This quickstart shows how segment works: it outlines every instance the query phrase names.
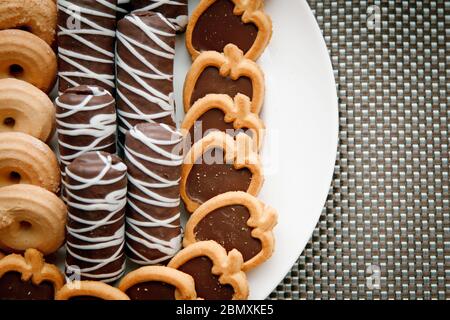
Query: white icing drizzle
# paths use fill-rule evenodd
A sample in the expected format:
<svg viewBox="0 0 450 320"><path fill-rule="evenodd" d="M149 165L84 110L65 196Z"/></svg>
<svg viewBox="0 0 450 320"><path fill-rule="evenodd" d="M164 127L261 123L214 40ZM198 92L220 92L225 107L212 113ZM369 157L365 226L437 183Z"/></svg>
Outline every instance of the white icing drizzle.
<svg viewBox="0 0 450 320"><path fill-rule="evenodd" d="M187 0L183 1L165 0L148 0L149 4L139 9L136 9L135 12L144 11L153 11L164 5L180 6L187 6ZM168 18L169 21L177 27L177 30L181 30L184 29L188 22L188 16L186 15L179 15L179 16L172 18Z"/></svg>
<svg viewBox="0 0 450 320"><path fill-rule="evenodd" d="M90 151L100 151L114 144L115 142L110 143L102 142L107 138L116 133L117 126L116 123L116 113L97 114L92 117L88 123L71 123L66 120L80 112L90 112L102 109L111 105L114 106L114 99L111 99L111 102L104 104L89 105L92 99L95 97L107 95L112 96L109 92L104 89L97 87L88 87L92 93L84 98L82 102L76 105L65 104L60 101L60 97L56 98L55 104L67 111L56 114L58 141L60 147L70 150L70 154L64 155L60 154L60 160L63 167L66 166L76 158ZM61 136L71 136L75 141L76 137L85 136L89 136L95 139L88 145L81 145L71 144L61 141ZM61 174L65 176L64 169Z"/></svg>
<svg viewBox="0 0 450 320"><path fill-rule="evenodd" d="M130 259L139 264L155 264L168 259L174 255L180 250L181 244L181 234L169 240L160 239L152 235L145 232L142 228L149 227L180 228L179 221L180 213L179 211L174 215L163 220L158 219L149 212L144 212L135 202L135 200L157 207L178 208L180 204L180 198L169 198L160 194L162 189L179 185L180 179L174 180L169 180L146 168L142 162L144 161L166 166L173 167L180 166L183 160L182 156L169 152L165 151L161 146L173 145L174 147L182 141L182 137L180 133L171 129L168 125L162 124L160 125L171 134L171 139L165 140L158 140L147 136L136 127L132 128L129 133L132 137L160 156L160 158L153 158L137 152L125 145L125 156L127 160L147 176L152 178L156 182L151 183L139 180L128 173L128 182L142 192L146 196L142 196L128 191L128 205L146 221L141 221L134 219L127 215L126 219L128 227L136 232L138 236L126 232L126 237L133 241L127 241L127 248L136 255L139 259ZM161 251L162 257L157 259L152 260L138 252L133 246L134 241L150 249L155 249Z"/></svg>
<svg viewBox="0 0 450 320"><path fill-rule="evenodd" d="M158 46L157 50L145 44L147 41L138 41L117 30L117 36L118 46L123 46L127 48L133 56L133 63L136 59L145 66L150 72L143 71L134 68L129 65L131 61L127 61L117 53L116 56L116 65L120 68L139 84L140 88L135 87L132 85L123 81L118 76L117 83L117 94L132 112L125 111L118 103L118 114L120 119L119 130L124 134L133 127L129 120L139 120L139 122L155 122L159 119L172 115L174 111L174 102L173 91L167 95L146 83L146 79L166 81L173 82L173 74L166 74L159 70L155 59L167 59L173 62L175 50L160 38L161 36L168 37L174 37L176 33L168 33L154 28L145 24L139 16L131 14L124 17L136 27L140 29L145 36ZM144 98L150 104L156 104L161 108L161 112L149 114L143 111L137 106L133 104L129 96L125 95L122 89L127 89L135 95ZM158 13L157 16L174 30L174 27L168 20ZM147 52L147 57L145 57L136 50L137 47Z"/></svg>
<svg viewBox="0 0 450 320"><path fill-rule="evenodd" d="M78 176L66 168L66 174L71 178L80 184L71 185L64 181L65 190L68 197L68 218L83 225L81 228L71 228L67 225L67 231L70 236L84 242L89 243L80 245L67 241L66 246L67 253L76 259L91 264L92 266L79 269L74 269L66 263L66 268L69 272L74 271L78 272L83 276L107 282L111 282L116 280L121 277L125 269L125 263L116 271L106 274L97 274L95 271L121 258L122 258L125 239L125 226L120 227L112 236L104 237L89 237L88 234L93 231L102 227L113 224L123 218L124 214L116 218L113 217L126 206L126 196L127 190L126 186L121 189L112 191L106 197L101 199L80 197L76 195L76 191L81 190L97 185L111 185L125 178L127 169L124 163L120 162L113 165L111 155L105 156L97 151L97 156L103 161L104 167L98 175L89 179ZM73 252L72 248L86 251L104 249L119 246L117 250L108 259L92 259ZM71 208L87 211L96 211L103 210L108 212L101 220L90 220L71 213ZM115 170L121 173L117 178L106 180L105 175L111 170Z"/></svg>
<svg viewBox="0 0 450 320"><path fill-rule="evenodd" d="M59 47L58 54L59 58L77 69L77 71L59 71L58 75L62 79L66 80L71 86L76 86L81 84L73 79L75 77L99 80L105 88L114 89L115 85L114 80L116 75L112 74L99 74L88 68L86 65L91 62L114 64L114 53L102 48L95 43L82 36L87 35L91 35L97 37L115 37L115 30L105 28L99 25L89 18L89 16L96 16L98 17L116 19L116 15L109 14L104 12L87 8L72 1L62 0L58 0L58 10L64 13L87 26L81 29L62 25L58 25L57 36L68 36L80 43L101 54L105 58L100 58L85 54L77 53L77 46L70 48ZM105 0L94 0L99 4L107 8L123 12L124 10ZM86 64L77 62L74 59L85 61Z"/></svg>

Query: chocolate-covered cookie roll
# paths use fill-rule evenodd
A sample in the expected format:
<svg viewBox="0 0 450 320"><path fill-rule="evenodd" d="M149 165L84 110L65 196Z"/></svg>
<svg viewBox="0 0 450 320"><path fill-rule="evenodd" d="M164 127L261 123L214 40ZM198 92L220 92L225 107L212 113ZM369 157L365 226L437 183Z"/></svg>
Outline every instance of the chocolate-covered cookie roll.
<svg viewBox="0 0 450 320"><path fill-rule="evenodd" d="M175 38L175 29L171 23L159 13L145 12L128 15L118 22L117 39L117 104L119 119L119 142L123 144L124 134L136 124L144 122L156 122L174 125L173 116L174 111L173 84L173 66Z"/></svg>
<svg viewBox="0 0 450 320"><path fill-rule="evenodd" d="M167 17L170 22L175 25L178 31L184 31L186 26L188 22L188 0L131 0L131 8L134 12L147 11L159 12L160 13Z"/></svg>
<svg viewBox="0 0 450 320"><path fill-rule="evenodd" d="M126 191L127 192L126 166L117 156L102 152L89 152L79 157L66 167L66 177L64 182L68 207L66 255L66 274L71 279L96 280L107 282L111 282L121 277L125 267L124 242Z"/></svg>
<svg viewBox="0 0 450 320"><path fill-rule="evenodd" d="M102 86L114 94L115 80L114 51L115 39L117 0L58 0L58 29L57 33L59 72L58 71L60 93L71 87L83 84Z"/></svg>
<svg viewBox="0 0 450 320"><path fill-rule="evenodd" d="M115 142L117 129L116 120L115 101L109 92L100 87L83 85L68 89L60 96L55 100L56 108L56 118L61 171L64 177L65 167L74 159L90 151L103 151L115 154L116 148Z"/></svg>
<svg viewBox="0 0 450 320"><path fill-rule="evenodd" d="M128 200L126 213L127 217L126 238L128 257L134 262L146 265L164 262L172 257L180 248L181 235L180 220L180 201L179 184L181 173L182 156L180 154L182 142L182 136L176 129L164 124L157 124L148 123L140 124L129 130L126 136L125 153L125 162L128 168Z"/></svg>

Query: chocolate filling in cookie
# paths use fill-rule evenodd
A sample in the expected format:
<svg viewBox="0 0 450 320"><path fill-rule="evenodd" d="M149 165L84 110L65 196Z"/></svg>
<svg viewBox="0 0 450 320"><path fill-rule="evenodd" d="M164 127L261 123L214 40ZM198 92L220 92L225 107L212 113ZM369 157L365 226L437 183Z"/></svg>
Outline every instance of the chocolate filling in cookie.
<svg viewBox="0 0 450 320"><path fill-rule="evenodd" d="M203 163L193 165L191 170L187 179L187 193L190 198L198 202L204 202L219 194L220 194L230 191L247 191L250 185L252 177L251 171L247 168L237 169L231 164L220 162L225 162L223 149L217 148L205 153L204 156ZM208 155L209 152L211 159L217 159L221 161L218 163L213 163L209 164L205 159Z"/></svg>
<svg viewBox="0 0 450 320"><path fill-rule="evenodd" d="M222 285L219 281L219 277L211 273L211 270L213 266L211 259L205 256L201 256L190 260L177 269L190 275L194 278L196 291L198 297L208 300L231 300L234 293L234 288L230 285Z"/></svg>
<svg viewBox="0 0 450 320"><path fill-rule="evenodd" d="M240 16L233 14L234 4L231 0L217 0L199 17L192 34L192 41L193 47L199 51L205 51L212 50L222 52L225 45L232 43L239 47L245 53L251 48L256 39L258 33L258 29L254 23L243 23Z"/></svg>
<svg viewBox="0 0 450 320"><path fill-rule="evenodd" d="M139 283L133 286L126 290L126 294L130 297L131 300L175 300L175 292L176 288L174 286L164 282L156 281L150 281Z"/></svg>
<svg viewBox="0 0 450 320"><path fill-rule="evenodd" d="M234 136L243 131L251 136L250 131L248 131L248 128L243 128L239 130L235 129L232 122L226 122L224 118L225 118L225 113L220 109L216 108L212 108L204 113L195 121L193 126L189 130L191 145L204 137L213 130L216 130L224 132L234 137Z"/></svg>
<svg viewBox="0 0 450 320"><path fill-rule="evenodd" d="M250 215L250 214L246 206L240 205L229 205L231 206L221 207L211 212L198 223L194 230L196 237L199 241L206 240L213 240L219 243L228 251L230 251L235 248L243 255L244 261L248 261L255 256L262 250L261 240L251 237L252 228L247 225Z"/></svg>
<svg viewBox="0 0 450 320"><path fill-rule="evenodd" d="M37 285L33 283L31 279L27 281L22 281L20 272L6 272L0 279L0 300L54 300L54 288L52 283L48 281L44 281Z"/></svg>
<svg viewBox="0 0 450 320"><path fill-rule="evenodd" d="M199 99L210 93L221 94L226 94L231 97L235 97L239 93L243 94L251 99L253 96L253 87L251 79L248 77L242 76L235 80L234 80L229 77L224 77L220 75L218 68L210 66L204 69L198 78L192 93L190 104L192 105Z"/></svg>

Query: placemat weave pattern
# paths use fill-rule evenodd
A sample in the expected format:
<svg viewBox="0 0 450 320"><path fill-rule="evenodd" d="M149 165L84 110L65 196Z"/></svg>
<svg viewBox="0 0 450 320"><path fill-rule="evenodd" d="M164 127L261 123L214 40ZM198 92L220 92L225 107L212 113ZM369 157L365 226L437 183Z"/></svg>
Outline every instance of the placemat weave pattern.
<svg viewBox="0 0 450 320"><path fill-rule="evenodd" d="M336 79L339 101L340 127L340 141L332 186L320 220L309 243L296 264L284 280L269 297L275 299L450 299L450 272L449 137L450 127L449 94L450 88L450 1L309 1L309 3L314 12L329 49Z"/></svg>

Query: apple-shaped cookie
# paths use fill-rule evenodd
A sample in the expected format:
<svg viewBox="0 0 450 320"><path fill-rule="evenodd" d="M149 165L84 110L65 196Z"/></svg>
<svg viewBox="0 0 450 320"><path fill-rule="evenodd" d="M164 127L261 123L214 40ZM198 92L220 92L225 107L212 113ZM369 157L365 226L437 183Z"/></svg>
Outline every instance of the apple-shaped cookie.
<svg viewBox="0 0 450 320"><path fill-rule="evenodd" d="M199 241L213 240L222 245L228 252L236 248L243 256L244 261L243 270L247 271L259 265L268 259L272 254L274 246L274 239L272 231L277 222L277 215L274 209L264 204L256 198L244 192L228 192L217 196L209 200L203 204L192 214L187 223L185 231L185 237L183 243L185 247L190 245Z"/></svg>
<svg viewBox="0 0 450 320"><path fill-rule="evenodd" d="M194 144L185 157L182 169L180 188L180 193L183 200L188 211L192 212L198 208L201 204L218 195L230 191L243 191L255 196L259 193L263 183L263 178L262 169L259 157L254 148L254 140L244 133L239 133L234 140L230 135L223 132L217 131L213 131L199 141Z"/></svg>
<svg viewBox="0 0 450 320"><path fill-rule="evenodd" d="M183 96L184 109L186 113L196 101L210 93L222 94L226 94L233 98L239 93L245 95L251 99L251 112L259 114L262 106L265 92L264 75L260 67L253 61L244 57L242 52L239 48L232 44L228 44L224 49L223 53L212 51L208 51L201 53L193 63L187 75L185 80Z"/></svg>
<svg viewBox="0 0 450 320"><path fill-rule="evenodd" d="M225 94L209 94L196 102L188 111L181 125L181 129L186 138L186 142L191 145L207 135L210 132L215 130L225 132L233 137L242 131L247 132L254 140L257 149L261 148L265 127L263 122L256 113L252 113L250 109L251 105L249 98L241 94L236 95L233 99Z"/></svg>
<svg viewBox="0 0 450 320"><path fill-rule="evenodd" d="M119 289L126 293L130 298L132 300L196 300L196 295L194 279L189 275L178 270L163 266L145 266L129 273L122 279L119 285Z"/></svg>
<svg viewBox="0 0 450 320"><path fill-rule="evenodd" d="M187 27L186 34L186 45L193 60L197 58L200 53L204 51L212 51L223 52L224 47L230 43L234 44L243 51L245 55L248 59L255 60L259 57L266 47L270 40L272 33L272 24L270 18L263 12L263 0L202 0L192 14Z"/></svg>
<svg viewBox="0 0 450 320"><path fill-rule="evenodd" d="M167 267L174 268L192 276L195 282L195 287L198 298L208 300L243 300L248 298L248 283L245 273L241 270L243 261L241 253L236 250L232 250L227 254L226 250L220 245L214 241L201 241L193 244L185 248L172 258Z"/></svg>
<svg viewBox="0 0 450 320"><path fill-rule="evenodd" d="M64 284L64 277L60 270L55 266L44 262L43 256L40 252L34 249L28 249L23 256L16 254L11 254L5 257L0 260L0 300L54 300L57 292Z"/></svg>
<svg viewBox="0 0 450 320"><path fill-rule="evenodd" d="M107 284L99 281L73 281L68 283L63 287L58 292L56 296L56 300L130 300L128 296L124 293L118 289Z"/></svg>

